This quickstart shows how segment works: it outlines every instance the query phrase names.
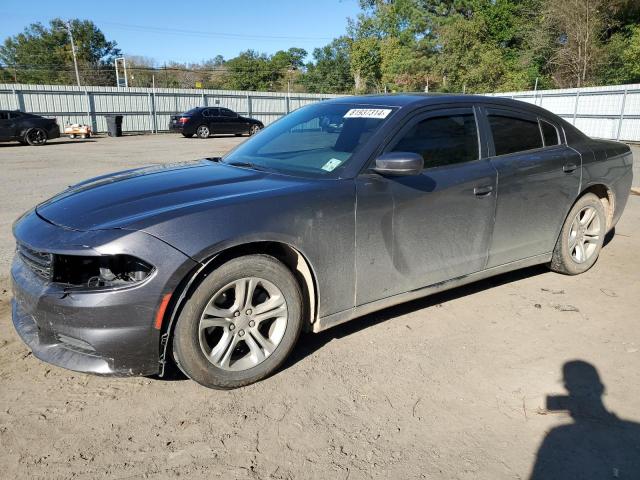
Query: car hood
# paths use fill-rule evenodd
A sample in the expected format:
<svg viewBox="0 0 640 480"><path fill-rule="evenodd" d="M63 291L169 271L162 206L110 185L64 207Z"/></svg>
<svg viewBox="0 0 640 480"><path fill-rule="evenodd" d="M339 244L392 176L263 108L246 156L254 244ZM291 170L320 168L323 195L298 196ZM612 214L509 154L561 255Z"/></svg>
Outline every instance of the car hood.
<svg viewBox="0 0 640 480"><path fill-rule="evenodd" d="M74 185L36 207L37 214L51 223L70 229L83 231L113 228L141 228L166 217L199 208L209 208L218 202L237 201L241 197L260 195L301 184L300 179L221 164L207 160L195 162L159 165L124 171L91 179Z"/></svg>

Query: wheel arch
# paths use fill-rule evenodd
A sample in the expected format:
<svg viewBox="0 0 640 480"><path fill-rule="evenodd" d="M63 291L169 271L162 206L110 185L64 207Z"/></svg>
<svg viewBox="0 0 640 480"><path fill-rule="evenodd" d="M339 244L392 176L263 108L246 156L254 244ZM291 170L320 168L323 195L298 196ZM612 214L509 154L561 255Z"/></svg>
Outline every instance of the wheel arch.
<svg viewBox="0 0 640 480"><path fill-rule="evenodd" d="M306 320L303 328L310 330L318 315L318 306L319 298L317 277L313 268L307 257L298 249L292 245L279 241L255 241L230 246L211 255L204 260L183 279L173 293L169 305L164 314L160 337L160 376L163 376L168 358L176 321L184 305L201 280L223 264L235 258L253 254L263 254L272 256L281 262L290 270L302 290L305 315Z"/></svg>
<svg viewBox="0 0 640 480"><path fill-rule="evenodd" d="M615 194L613 190L603 183L592 183L584 187L576 199L576 201L587 193L594 193L600 200L606 213L606 232L610 231L613 225L613 221L616 204Z"/></svg>

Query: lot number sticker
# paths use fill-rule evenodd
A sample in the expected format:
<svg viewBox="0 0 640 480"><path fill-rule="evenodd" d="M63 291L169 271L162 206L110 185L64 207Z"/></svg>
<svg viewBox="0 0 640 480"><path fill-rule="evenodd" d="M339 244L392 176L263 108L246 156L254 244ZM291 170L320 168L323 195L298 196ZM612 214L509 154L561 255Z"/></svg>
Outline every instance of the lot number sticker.
<svg viewBox="0 0 640 480"><path fill-rule="evenodd" d="M373 109L350 109L344 116L344 118L364 118L383 119L387 117L391 113L392 109L380 109L377 108Z"/></svg>

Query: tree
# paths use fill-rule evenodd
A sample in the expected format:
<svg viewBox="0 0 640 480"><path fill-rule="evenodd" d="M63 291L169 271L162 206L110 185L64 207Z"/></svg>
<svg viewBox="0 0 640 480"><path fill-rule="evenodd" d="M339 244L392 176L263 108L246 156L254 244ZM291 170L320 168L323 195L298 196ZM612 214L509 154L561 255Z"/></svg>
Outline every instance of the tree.
<svg viewBox="0 0 640 480"><path fill-rule="evenodd" d="M314 62L309 62L306 66L306 72L301 79L302 84L310 93L347 93L352 91L354 85L350 70L349 40L344 36L335 39L327 45L321 48L314 49L313 54Z"/></svg>
<svg viewBox="0 0 640 480"><path fill-rule="evenodd" d="M0 48L0 61L10 68L15 68L17 82L66 84L73 83L74 74L72 52L66 23L58 18L50 21L48 27L40 23L31 24L20 34L7 38ZM112 65L114 58L121 54L115 42L106 40L104 35L92 21L75 19L69 23L75 41L81 80L84 84L102 84L114 76ZM116 84L114 78L112 84Z"/></svg>
<svg viewBox="0 0 640 480"><path fill-rule="evenodd" d="M541 38L547 38L552 47L552 51L549 60L555 82L559 87L579 87L593 83L602 55L602 41L610 10L606 10L606 0L546 0L542 14L543 18L542 28L540 32Z"/></svg>

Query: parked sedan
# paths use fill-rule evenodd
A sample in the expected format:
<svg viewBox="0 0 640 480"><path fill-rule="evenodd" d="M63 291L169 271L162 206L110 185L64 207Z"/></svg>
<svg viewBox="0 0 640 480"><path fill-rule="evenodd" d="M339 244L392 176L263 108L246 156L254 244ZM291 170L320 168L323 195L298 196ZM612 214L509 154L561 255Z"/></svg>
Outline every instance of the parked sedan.
<svg viewBox="0 0 640 480"><path fill-rule="evenodd" d="M60 130L56 121L33 114L18 111L0 110L0 141L4 142L9 141L17 141L25 145L32 145L37 146L44 145L48 139L57 138L60 136Z"/></svg>
<svg viewBox="0 0 640 480"><path fill-rule="evenodd" d="M553 271L571 275L583 273L596 263L606 233L616 225L626 205L632 180L632 157L629 147L616 142L590 139L566 121L536 106L496 97L407 95L347 97L307 106L288 115L222 158L130 170L78 183L23 215L13 226L18 249L12 266L14 326L37 358L77 371L116 375L164 374L166 364L173 360L188 377L210 388L234 388L260 380L276 370L290 353L303 330L319 332L362 315L412 299L527 266L546 263ZM322 128L322 118L342 117L338 132Z"/></svg>
<svg viewBox="0 0 640 480"><path fill-rule="evenodd" d="M263 123L255 119L241 116L235 112L226 108L218 107L199 107L188 111L180 115L171 116L169 127L169 131L182 133L183 136L189 138L195 135L201 138L207 138L213 134L232 134L239 135L246 134L253 135L265 127Z"/></svg>

